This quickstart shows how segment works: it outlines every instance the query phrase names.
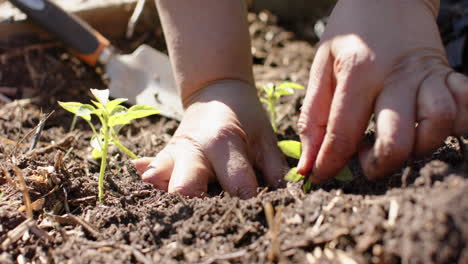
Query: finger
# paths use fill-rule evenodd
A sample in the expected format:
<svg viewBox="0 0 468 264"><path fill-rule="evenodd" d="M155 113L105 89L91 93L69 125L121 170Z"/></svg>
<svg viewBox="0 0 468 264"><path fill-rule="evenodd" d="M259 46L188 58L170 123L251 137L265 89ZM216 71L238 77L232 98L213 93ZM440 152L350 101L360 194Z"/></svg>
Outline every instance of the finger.
<svg viewBox="0 0 468 264"><path fill-rule="evenodd" d="M376 179L382 177L396 168L400 168L404 161L408 159L412 151L415 134L415 130L414 126L415 120L415 111L414 107L416 99L416 89L409 89L409 86L417 87L418 83L415 80L406 78L407 82L402 83L400 79L400 75L396 74L394 79L388 81L377 99L375 107L376 119L376 141L373 146L361 150L359 154L360 161L365 175L370 179Z"/></svg>
<svg viewBox="0 0 468 264"><path fill-rule="evenodd" d="M209 162L205 157L201 149L196 142L190 139L178 138L176 148L173 152L175 157L174 168L169 183L168 191L171 193L177 192L183 195L192 197L203 196L207 193L209 180L214 178L214 174Z"/></svg>
<svg viewBox="0 0 468 264"><path fill-rule="evenodd" d="M328 45L322 45L318 50L310 71L310 79L298 123L299 134L302 144L302 153L297 167L300 174L307 175L312 168L316 158L324 137L332 99L334 86L332 60Z"/></svg>
<svg viewBox="0 0 468 264"><path fill-rule="evenodd" d="M446 86L446 78L451 69L445 69L436 73L429 75L422 83L418 93L417 102L417 118L418 124L416 130L416 141L414 154L417 156L425 155L437 149L452 132L457 110L455 101Z"/></svg>
<svg viewBox="0 0 468 264"><path fill-rule="evenodd" d="M246 151L246 141L241 138L236 132L226 130L221 132L217 139L207 150L207 156L210 161L217 176L217 178L223 189L232 195L238 196L243 199L251 198L257 194L257 180Z"/></svg>
<svg viewBox="0 0 468 264"><path fill-rule="evenodd" d="M140 175L144 173L149 165L155 158L153 157L144 157L134 160L132 160L132 162L135 167L137 171Z"/></svg>
<svg viewBox="0 0 468 264"><path fill-rule="evenodd" d="M172 156L166 147L157 154L155 158L148 164L146 168L142 174L142 180L146 182L150 183L156 188L164 191L168 191L168 185L170 177L174 167L174 161ZM145 160L141 161L141 165L148 161L146 158Z"/></svg>
<svg viewBox="0 0 468 264"><path fill-rule="evenodd" d="M451 72L448 76L446 85L447 85L456 103L457 108L456 119L455 117L453 132L457 135L465 135L468 131L468 79L465 75L455 72Z"/></svg>
<svg viewBox="0 0 468 264"><path fill-rule="evenodd" d="M274 188L278 188L283 186L284 184L283 176L287 173L288 168L284 156L281 152L277 146L276 137L275 139L273 134L268 140L264 140L259 148L254 150L257 154L256 163L256 167L262 171L263 177L268 185Z"/></svg>
<svg viewBox="0 0 468 264"><path fill-rule="evenodd" d="M371 114L374 100L381 84L377 82L378 78L373 61L373 57L366 48L360 50L356 49L351 55L335 58L334 69L337 85L332 101L331 109L326 132L314 166L310 180L315 183L321 183L335 177L338 172L343 168L357 150L358 146L362 139Z"/></svg>

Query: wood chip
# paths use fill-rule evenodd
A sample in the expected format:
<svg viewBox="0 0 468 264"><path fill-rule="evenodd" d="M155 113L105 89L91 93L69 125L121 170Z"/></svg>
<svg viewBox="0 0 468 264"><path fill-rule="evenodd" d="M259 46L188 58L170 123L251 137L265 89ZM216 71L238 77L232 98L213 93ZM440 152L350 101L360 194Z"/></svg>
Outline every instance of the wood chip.
<svg viewBox="0 0 468 264"><path fill-rule="evenodd" d="M337 256L338 262L341 264L357 264L359 263L352 258L345 252L341 250L336 250L335 252Z"/></svg>
<svg viewBox="0 0 468 264"><path fill-rule="evenodd" d="M45 198L41 198L31 203L31 209L34 211L38 211L42 210L45 203ZM24 212L26 211L26 207L27 206L23 205L17 210L20 212Z"/></svg>

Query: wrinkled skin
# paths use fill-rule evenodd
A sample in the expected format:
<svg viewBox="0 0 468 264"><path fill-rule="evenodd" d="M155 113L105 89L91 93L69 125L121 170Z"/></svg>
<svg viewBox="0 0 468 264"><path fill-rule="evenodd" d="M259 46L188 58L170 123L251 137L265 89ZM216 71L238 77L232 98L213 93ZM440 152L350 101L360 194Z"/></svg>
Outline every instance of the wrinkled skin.
<svg viewBox="0 0 468 264"><path fill-rule="evenodd" d="M320 183L333 178L355 153L359 152L360 161L366 176L372 179L380 178L401 168L404 162L413 156L422 156L430 153L440 146L446 137L453 134L461 134L468 130L468 81L466 77L453 71L448 65L435 20L440 2L431 0L403 1L380 1L358 0L356 1L340 1L334 9L312 66L307 94L304 101L298 126L303 144L303 152L298 168L300 173L310 175L313 182ZM364 132L372 113L375 113L376 120L377 140L373 146L365 146L361 144Z"/></svg>
<svg viewBox="0 0 468 264"><path fill-rule="evenodd" d="M448 66L435 21L439 2L434 0L362 0L348 1L342 0L335 7L311 68L310 81L298 125L303 146L303 151L298 167L300 173L310 176L312 181L319 183L333 178L355 153L359 153L360 161L366 175L372 179L380 178L400 168L410 157L428 154L440 145L448 135L465 133L468 129L468 82L466 77L456 73ZM255 93L251 71L250 57L246 34L245 12L240 1L222 0L157 0L168 43L183 101L187 109L181 124L171 142L154 158L142 158L134 162L143 179L158 188L191 196L200 196L206 193L208 181L217 181L230 193L245 198L255 195L257 184L254 168L260 170L269 186L280 186L282 177L286 171L284 159L278 149L272 129ZM376 115L377 139L374 145L369 146L360 144L372 112ZM200 67L200 61L211 62Z"/></svg>
<svg viewBox="0 0 468 264"><path fill-rule="evenodd" d="M255 89L246 83L234 80L227 80L210 85L194 98L187 109L184 118L170 142L155 158L146 158L138 160L135 164L143 179L159 189L171 192L177 192L189 196L203 196L207 191L207 186L209 182L217 180L226 191L242 198L250 198L256 194L258 186L254 168L260 171L269 186L278 187L282 184L281 177L286 173L286 164L280 152L276 146L276 137L273 132L264 111L257 98Z"/></svg>

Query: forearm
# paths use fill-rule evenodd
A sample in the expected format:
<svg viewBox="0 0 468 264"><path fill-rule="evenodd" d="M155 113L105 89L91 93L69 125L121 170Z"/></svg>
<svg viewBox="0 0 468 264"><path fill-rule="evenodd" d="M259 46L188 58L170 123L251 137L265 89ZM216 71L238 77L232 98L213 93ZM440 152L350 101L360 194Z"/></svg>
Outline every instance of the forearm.
<svg viewBox="0 0 468 264"><path fill-rule="evenodd" d="M162 23L178 87L185 106L198 91L211 83L224 79L235 79L247 82L253 83L251 64L250 43L246 18L246 10L243 1L237 0L156 0Z"/></svg>

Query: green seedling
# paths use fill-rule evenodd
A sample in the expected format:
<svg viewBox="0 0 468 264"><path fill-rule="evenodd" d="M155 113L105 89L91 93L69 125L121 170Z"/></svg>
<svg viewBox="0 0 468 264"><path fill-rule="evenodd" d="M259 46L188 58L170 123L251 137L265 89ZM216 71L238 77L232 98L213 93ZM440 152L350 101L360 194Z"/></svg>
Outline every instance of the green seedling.
<svg viewBox="0 0 468 264"><path fill-rule="evenodd" d="M279 142L278 141L278 146L285 155L295 159L299 159L301 155L302 151L302 146L300 142L293 140L284 140ZM285 175L284 179L288 181L294 182L298 182L302 180L304 182L303 186L304 192L309 192L312 186L312 182L308 179L306 179L304 175L299 174L296 167L294 167ZM348 166L345 166L338 174L335 179L342 181L348 181L352 180L353 176Z"/></svg>
<svg viewBox="0 0 468 264"><path fill-rule="evenodd" d="M269 113L272 126L275 132L277 131L277 125L276 120L277 116L276 111L276 107L279 99L284 96L294 94L295 90L303 90L305 86L291 82L284 82L278 85L275 85L271 83L259 87L259 89L263 91L263 95L260 99L267 107Z"/></svg>
<svg viewBox="0 0 468 264"><path fill-rule="evenodd" d="M122 105L128 99L120 98L109 101L109 89L103 90L91 89L91 92L98 101L90 100L95 105L88 104L84 104L77 102L58 102L61 107L79 117L83 118L90 126L93 132L93 135L90 141L92 148L92 156L96 159L101 158L100 173L98 183L99 192L98 197L100 202L103 202L104 192L104 179L107 162L108 146L115 145L134 160L138 157L124 146L121 143L118 139L118 133L122 127L130 123L132 120L145 117L159 113L155 108L145 105L135 105L129 108ZM99 132L91 122L91 115L97 116L100 121L101 125Z"/></svg>

